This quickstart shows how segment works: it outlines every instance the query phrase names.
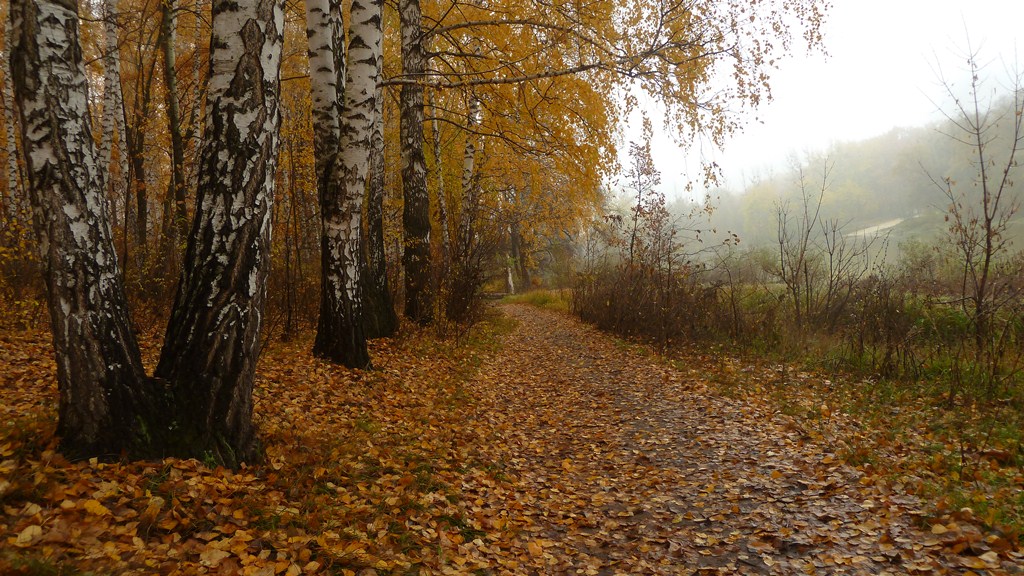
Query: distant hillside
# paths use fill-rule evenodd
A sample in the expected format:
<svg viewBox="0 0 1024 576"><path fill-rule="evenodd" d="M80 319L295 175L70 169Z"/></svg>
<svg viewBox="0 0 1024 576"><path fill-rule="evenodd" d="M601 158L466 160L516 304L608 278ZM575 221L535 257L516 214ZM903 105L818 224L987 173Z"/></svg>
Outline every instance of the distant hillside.
<svg viewBox="0 0 1024 576"><path fill-rule="evenodd" d="M829 167L820 214L826 219L837 219L849 233L886 224L893 246L910 239L926 241L940 238L946 230L945 213L949 201L938 184L949 178L956 193L966 193L970 199L980 198L977 150L954 139L956 128L949 122L932 126L896 129L872 139L837 144L821 156L807 159L789 171L754 183L743 192L719 190L711 225L721 233L735 232L748 247L775 242L777 205L788 202L791 215L801 210L800 172L804 178L804 191L815 200L821 191L824 171ZM1011 149L1012 101L1002 102L989 113L994 125L985 151L991 182L995 185ZM1024 224L1018 212L1012 233L1022 239L1015 246L1024 246ZM1009 197L1020 198L1024 192L1024 184L1009 188Z"/></svg>

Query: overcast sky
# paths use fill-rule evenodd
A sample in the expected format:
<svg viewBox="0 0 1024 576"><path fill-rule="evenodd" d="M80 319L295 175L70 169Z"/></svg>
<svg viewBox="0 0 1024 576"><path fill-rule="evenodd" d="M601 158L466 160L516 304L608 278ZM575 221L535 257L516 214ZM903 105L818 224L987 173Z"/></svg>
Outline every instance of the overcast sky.
<svg viewBox="0 0 1024 576"><path fill-rule="evenodd" d="M673 195L673 188L681 188L688 176L697 176L695 156L701 153L718 161L726 175L728 188L740 189L754 176L785 167L787 156L826 149L831 142L865 139L886 132L894 127L924 125L942 118L938 106L944 103L942 88L937 79L937 65L948 79L963 85L969 78L964 71L964 55L968 38L994 76L1013 66L1017 54L1024 59L1024 46L1017 47L1018 31L1024 27L1024 0L834 0L825 31L826 56L797 54L785 61L772 82L774 100L760 110L761 124L751 124L722 151L704 150L691 153L687 162L680 162L681 151L663 135L656 144L655 160L662 171L666 194Z"/></svg>

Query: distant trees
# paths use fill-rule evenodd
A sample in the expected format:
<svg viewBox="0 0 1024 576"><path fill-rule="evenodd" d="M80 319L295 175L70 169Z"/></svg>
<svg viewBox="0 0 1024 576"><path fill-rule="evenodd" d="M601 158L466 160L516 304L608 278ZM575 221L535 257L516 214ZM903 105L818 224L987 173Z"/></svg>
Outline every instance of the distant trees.
<svg viewBox="0 0 1024 576"><path fill-rule="evenodd" d="M829 187L833 163L825 158L817 185L812 185L802 166L797 168L799 196L795 206L784 200L777 201L775 213L776 235L775 258L766 271L784 285L797 330L803 330L809 326L830 329L834 328L844 314L857 284L869 271L873 263L872 249L878 238L877 234L851 233L844 222L832 214L822 214L822 203Z"/></svg>
<svg viewBox="0 0 1024 576"><path fill-rule="evenodd" d="M524 190L527 172L534 194L547 193L537 175L550 170L552 163L581 183L579 196L593 195L613 161L611 130L615 123L614 94L624 84L636 86L661 101L668 109L667 120L683 137L700 133L718 142L739 126L739 118L728 112L734 105L755 107L766 95L768 75L778 62L776 55L790 49L798 37L812 47L819 43L824 6L812 0L767 3L753 8L741 1L654 5L640 0L611 0L570 7L542 2L500 2L483 6L441 3L421 9L418 0L403 0L399 7L402 30L402 74L387 82L401 86L405 303L406 316L424 323L433 316L430 276L430 196L425 175L423 87L462 94L459 112L444 110L448 123L466 125L463 138L480 140L472 152L486 157L468 164L478 171L479 200L498 210L505 183L514 178L516 190ZM706 89L715 73L730 74L730 89L715 93ZM455 118L476 118L468 109L480 105L479 124L460 123ZM494 173L492 169L514 158L518 169ZM583 165L577 174L565 169L574 154ZM477 212L462 205L455 218Z"/></svg>

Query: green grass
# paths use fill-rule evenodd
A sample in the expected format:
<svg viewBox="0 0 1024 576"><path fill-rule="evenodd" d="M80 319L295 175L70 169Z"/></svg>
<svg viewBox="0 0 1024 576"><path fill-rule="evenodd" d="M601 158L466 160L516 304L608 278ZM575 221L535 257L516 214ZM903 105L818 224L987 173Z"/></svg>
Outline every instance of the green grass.
<svg viewBox="0 0 1024 576"><path fill-rule="evenodd" d="M567 313L569 312L571 301L571 292L568 290L535 290L525 293L506 296L502 299L502 303L518 303L527 304L541 308Z"/></svg>

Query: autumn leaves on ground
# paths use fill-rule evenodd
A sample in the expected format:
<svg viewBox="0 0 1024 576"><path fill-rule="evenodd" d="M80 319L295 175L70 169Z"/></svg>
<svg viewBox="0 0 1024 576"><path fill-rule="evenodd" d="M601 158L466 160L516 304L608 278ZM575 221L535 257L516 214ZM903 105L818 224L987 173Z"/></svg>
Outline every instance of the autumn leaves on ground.
<svg viewBox="0 0 1024 576"><path fill-rule="evenodd" d="M940 513L911 494L910 479L843 459L859 426L831 412L811 423L781 414L763 394L721 396L709 382L722 367L696 354L673 366L557 313L526 306L503 306L457 343L422 333L374 343L374 371L350 371L310 358L308 342L271 343L260 362L256 410L267 457L263 463L231 471L190 460L130 463L68 462L55 452L54 369L46 333L0 334L0 427L0 574L678 574L703 573L796 574L1020 574L1024 558L1013 539L989 529L969 510ZM744 375L754 389L760 375Z"/></svg>

